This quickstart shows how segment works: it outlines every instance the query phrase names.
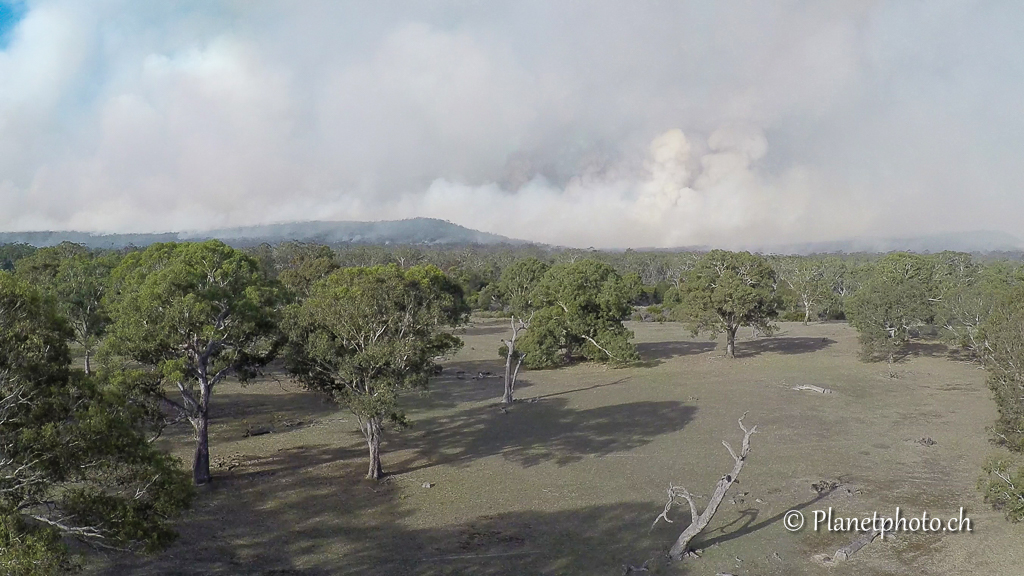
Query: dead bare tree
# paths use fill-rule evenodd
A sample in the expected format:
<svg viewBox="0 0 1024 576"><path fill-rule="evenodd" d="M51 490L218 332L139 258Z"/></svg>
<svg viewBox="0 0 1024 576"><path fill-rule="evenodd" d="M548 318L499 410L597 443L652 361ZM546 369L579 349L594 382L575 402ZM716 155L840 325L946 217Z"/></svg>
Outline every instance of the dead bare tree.
<svg viewBox="0 0 1024 576"><path fill-rule="evenodd" d="M528 329L533 317L532 313L529 319L518 318L513 314L511 320L512 336L507 340L501 340L507 349L506 358L504 385L503 404L511 404L515 401L513 397L515 384L518 374L526 354L518 353L515 348L515 345L520 333ZM512 366L514 359L516 363L514 369Z"/></svg>
<svg viewBox="0 0 1024 576"><path fill-rule="evenodd" d="M702 513L698 513L697 507L694 501L694 496L686 489L680 486L670 485L668 492L669 498L662 513L656 518L652 527L659 521L663 519L667 522L672 522L667 516L673 505L679 504L680 497L689 504L691 523L682 532L670 550L668 555L674 560L680 560L685 557L697 555L689 547L690 541L709 524L731 486L736 482L750 451L750 436L756 433L757 427L746 428L743 423L745 414L738 419L739 426L744 433L741 449L738 456L726 441L722 442L734 460L734 466L731 472L723 476L717 483L709 502Z"/></svg>

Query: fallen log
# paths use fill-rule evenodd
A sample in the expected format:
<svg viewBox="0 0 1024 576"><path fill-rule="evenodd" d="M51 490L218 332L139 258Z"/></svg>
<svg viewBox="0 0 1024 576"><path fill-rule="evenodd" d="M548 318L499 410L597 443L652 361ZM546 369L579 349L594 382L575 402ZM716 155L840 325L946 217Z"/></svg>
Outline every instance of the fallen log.
<svg viewBox="0 0 1024 576"><path fill-rule="evenodd" d="M812 391L825 394L831 394L835 392L831 389L810 385L799 385L792 388L792 390L803 391Z"/></svg>
<svg viewBox="0 0 1024 576"><path fill-rule="evenodd" d="M833 555L819 554L814 556L814 559L824 565L831 566L838 563L847 561L854 554L862 548L873 541L881 532L877 530L862 533L849 544L837 550Z"/></svg>

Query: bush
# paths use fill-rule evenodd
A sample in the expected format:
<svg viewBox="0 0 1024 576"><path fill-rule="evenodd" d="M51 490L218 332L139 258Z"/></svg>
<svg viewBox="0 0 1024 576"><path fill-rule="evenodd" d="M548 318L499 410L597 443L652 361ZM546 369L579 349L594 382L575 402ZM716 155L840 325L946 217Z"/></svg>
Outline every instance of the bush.
<svg viewBox="0 0 1024 576"><path fill-rule="evenodd" d="M642 306L635 308L629 319L638 322L664 322L668 320L668 311L660 305L652 305L648 306Z"/></svg>
<svg viewBox="0 0 1024 576"><path fill-rule="evenodd" d="M988 462L984 468L986 475L979 480L979 488L984 494L984 499L996 509L1004 512L1008 520L1015 522L1021 521L1024 517L1024 466L1020 465L1016 466L1015 472L1010 470L1015 466L1011 460L995 458Z"/></svg>
<svg viewBox="0 0 1024 576"><path fill-rule="evenodd" d="M1024 304L1024 286L1017 286L1006 294L994 308L980 330L980 340L985 343L985 363L989 376L989 385L993 392L999 412L999 418L995 427L997 441L1015 452L1024 453Z"/></svg>

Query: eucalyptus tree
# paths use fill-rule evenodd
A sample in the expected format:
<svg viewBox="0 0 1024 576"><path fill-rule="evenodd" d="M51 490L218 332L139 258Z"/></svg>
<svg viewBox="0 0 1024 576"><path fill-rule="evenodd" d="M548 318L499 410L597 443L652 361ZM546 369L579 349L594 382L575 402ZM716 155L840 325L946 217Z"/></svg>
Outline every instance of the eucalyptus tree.
<svg viewBox="0 0 1024 576"><path fill-rule="evenodd" d="M533 368L551 367L566 363L578 357L586 360L624 364L634 361L639 357L631 341L633 334L622 324L632 311L631 303L639 295L641 288L640 280L634 273L623 278L610 265L589 259L553 265L544 273L530 297L536 312L532 317L529 329L522 338L519 350L526 355L525 364Z"/></svg>
<svg viewBox="0 0 1024 576"><path fill-rule="evenodd" d="M999 413L999 417L993 430L998 442L1017 454L1024 453L1024 284L1018 283L998 297L995 306L980 328L979 340L984 343L982 353L988 376L988 383L994 395ZM985 499L999 509L1003 510L1009 519L1016 521L1024 520L1024 466L1018 460L1015 473L1013 460L1006 458L996 458L991 460L985 468L986 476L978 483L985 493Z"/></svg>
<svg viewBox="0 0 1024 576"><path fill-rule="evenodd" d="M302 298L308 296L311 286L317 282L339 268L334 252L329 246L291 242L279 247L277 254L280 260L277 265L279 269L277 277L284 286L290 290L295 297Z"/></svg>
<svg viewBox="0 0 1024 576"><path fill-rule="evenodd" d="M51 301L34 288L0 272L0 573L20 576L62 573L77 564L67 540L74 539L98 548L151 551L168 544L175 536L170 523L176 514L189 505L193 494L188 478L175 459L157 450L148 438L150 412L139 408L134 388L117 375L88 376L70 367L70 355L67 343L71 330Z"/></svg>
<svg viewBox="0 0 1024 576"><path fill-rule="evenodd" d="M727 339L726 356L735 357L735 339L738 328L742 326L753 326L765 334L772 334L775 328L771 321L777 317L781 302L777 292L777 275L765 258L746 252L732 252L721 250L714 250L702 257L688 274L678 293L678 312L689 324L694 335L701 333L709 333L713 336L725 332Z"/></svg>
<svg viewBox="0 0 1024 576"><path fill-rule="evenodd" d="M1000 415L995 431L1001 442L1014 451L1024 453L1024 283L1018 283L1001 294L979 330L979 339L983 344L982 354L989 377L989 384L994 392Z"/></svg>
<svg viewBox="0 0 1024 576"><path fill-rule="evenodd" d="M534 294L537 286L549 269L550 265L534 257L528 257L516 261L504 269L498 282L493 285L492 296L501 303L510 315L511 336L507 339L503 339L499 354L505 358L503 403L510 404L514 402L514 387L521 367L527 355L517 348L518 341L530 327L538 306L534 299Z"/></svg>
<svg viewBox="0 0 1024 576"><path fill-rule="evenodd" d="M89 251L83 246L66 242L56 247L40 249L22 261L16 273L20 277L35 285L54 298L59 310L68 320L72 329L71 340L80 346L84 353L85 374L92 374L91 360L106 329L108 318L104 301L110 275L120 258L116 253L100 253Z"/></svg>
<svg viewBox="0 0 1024 576"><path fill-rule="evenodd" d="M54 279L57 275L63 262L74 257L88 255L91 251L83 245L65 241L56 246L41 248L19 261L16 270L16 275L21 279L37 287L45 289Z"/></svg>
<svg viewBox="0 0 1024 576"><path fill-rule="evenodd" d="M549 264L534 257L528 257L516 261L502 271L499 281L494 284L492 294L502 305L505 310L513 314L521 316L535 310L537 305L534 299L534 293L537 286L551 267Z"/></svg>
<svg viewBox="0 0 1024 576"><path fill-rule="evenodd" d="M107 351L148 368L161 379L160 400L163 405L191 423L194 429L196 446L193 461L193 480L198 485L210 482L209 426L211 397L217 385L231 375L245 382L258 374L261 368L274 358L281 343L278 328L278 316L283 303L281 290L263 274L255 259L218 241L208 241L203 243L155 244L141 252L129 254L113 272L112 279L117 292L111 296L110 313L111 323L105 345Z"/></svg>
<svg viewBox="0 0 1024 576"><path fill-rule="evenodd" d="M778 278L796 294L803 312L803 324L808 324L812 316L817 314L821 309L831 298L833 286L829 272L829 263L824 259L811 256L788 256L773 258L772 263Z"/></svg>
<svg viewBox="0 0 1024 576"><path fill-rule="evenodd" d="M913 329L923 324L934 315L931 299L933 293L933 270L925 256L906 253L891 253L874 264L871 275L847 301L846 310L850 323L858 330L864 358L882 357L888 362L890 377L896 377L893 366L900 352L909 341Z"/></svg>
<svg viewBox="0 0 1024 576"><path fill-rule="evenodd" d="M407 420L397 401L401 391L425 386L436 368L436 358L456 351L463 343L449 330L463 323L468 312L460 287L432 265L417 266L404 270L395 264L384 266L343 268L314 284L308 298L288 308L285 325L289 339L286 357L287 369L309 388L326 393L356 416L367 444L369 455L368 478L379 479L383 474L380 453L380 445L385 426L405 427Z"/></svg>
<svg viewBox="0 0 1024 576"><path fill-rule="evenodd" d="M934 302L935 312L935 324L939 326L946 341L968 352L978 359L983 359L985 351L985 344L981 336L981 327L999 303L1013 287L1024 282L1024 275L1019 268L1006 261L997 261L984 266L978 265L973 266L970 274L963 276L939 276L943 284L936 290L940 297Z"/></svg>
<svg viewBox="0 0 1024 576"><path fill-rule="evenodd" d="M15 271L16 263L32 254L38 249L33 246L23 243L6 243L0 245L0 271Z"/></svg>

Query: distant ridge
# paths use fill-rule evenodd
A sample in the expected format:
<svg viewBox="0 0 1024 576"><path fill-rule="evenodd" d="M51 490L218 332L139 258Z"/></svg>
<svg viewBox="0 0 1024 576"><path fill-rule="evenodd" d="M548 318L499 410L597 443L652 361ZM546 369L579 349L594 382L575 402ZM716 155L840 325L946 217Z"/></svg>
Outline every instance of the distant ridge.
<svg viewBox="0 0 1024 576"><path fill-rule="evenodd" d="M70 231L0 232L0 243L24 243L39 247L53 246L68 241L96 248L118 249L133 245L141 248L157 242L196 241L218 239L237 247L255 246L265 242L272 244L289 241L312 242L329 245L350 244L471 245L524 244L540 244L475 230L443 220L430 218L414 218L394 221L309 221L228 228L199 232L104 234ZM882 253L896 251L907 251L921 253L949 250L976 253L1021 253L1024 249L1024 240L1007 233L992 231L975 231L934 234L903 238L855 238L837 241L757 245L746 246L747 250L779 254L846 253ZM690 246L671 248L637 248L638 251L708 251L711 246ZM556 251L565 248L557 246L548 246Z"/></svg>
<svg viewBox="0 0 1024 576"><path fill-rule="evenodd" d="M53 246L65 241L82 244L92 248L122 248L132 245L141 247L160 242L191 241L218 239L232 245L241 247L257 245L265 242L273 244L286 241L315 242L325 244L417 244L421 245L496 244L523 244L527 242L494 234L473 230L444 220L429 218L414 218L405 220L372 222L350 221L318 221L275 224L230 228L199 232L180 232L145 234L96 234L72 231L16 232L0 232L0 243L24 243L39 247Z"/></svg>
<svg viewBox="0 0 1024 576"><path fill-rule="evenodd" d="M899 238L871 238L863 237L832 241L776 244L756 244L735 248L737 250L745 250L766 254L794 255L875 253L880 254L899 251L919 253L935 253L943 251L953 251L980 254L1024 254L1024 241L1008 233L993 231L972 231L945 233ZM668 248L637 248L636 251L681 252L704 252L712 250L715 246L699 245Z"/></svg>
<svg viewBox="0 0 1024 576"><path fill-rule="evenodd" d="M902 238L857 238L839 241L802 243L797 243L767 247L762 251L787 254L834 253L856 253L860 252L881 253L900 251L923 253L929 252L934 253L946 250L973 253L1008 252L1018 252L1024 249L1024 241L1017 237L1007 233L994 231L971 231L934 234Z"/></svg>

